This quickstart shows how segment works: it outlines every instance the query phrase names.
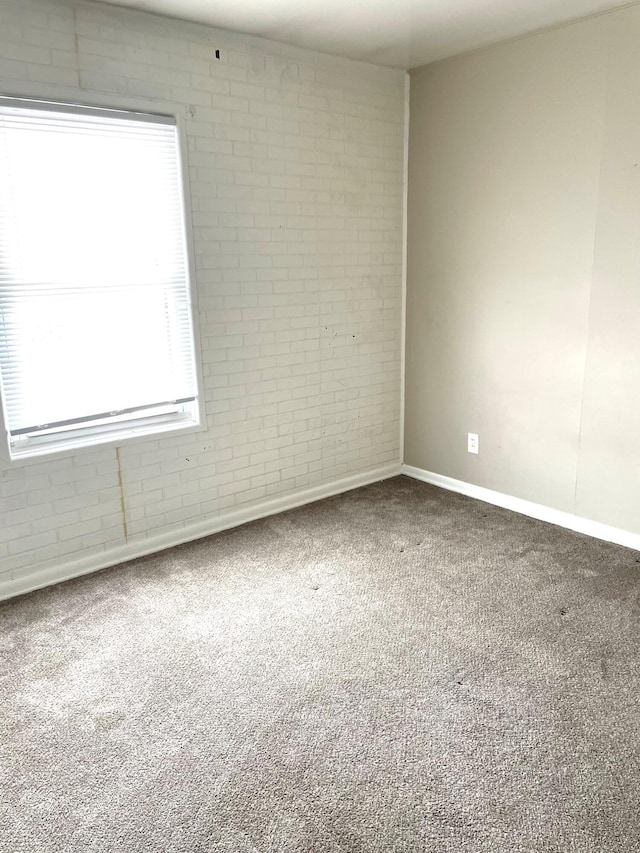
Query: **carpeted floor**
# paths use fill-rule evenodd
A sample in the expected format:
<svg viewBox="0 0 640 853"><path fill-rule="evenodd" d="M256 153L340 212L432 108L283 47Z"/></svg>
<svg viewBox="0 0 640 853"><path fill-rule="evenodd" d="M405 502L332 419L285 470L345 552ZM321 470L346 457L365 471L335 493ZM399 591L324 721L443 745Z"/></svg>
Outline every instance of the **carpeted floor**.
<svg viewBox="0 0 640 853"><path fill-rule="evenodd" d="M2 667L0 673L0 852L5 853L205 853L268 853L406 851L449 853L629 853L640 850L640 554L562 530L404 478L396 478L0 605Z"/></svg>

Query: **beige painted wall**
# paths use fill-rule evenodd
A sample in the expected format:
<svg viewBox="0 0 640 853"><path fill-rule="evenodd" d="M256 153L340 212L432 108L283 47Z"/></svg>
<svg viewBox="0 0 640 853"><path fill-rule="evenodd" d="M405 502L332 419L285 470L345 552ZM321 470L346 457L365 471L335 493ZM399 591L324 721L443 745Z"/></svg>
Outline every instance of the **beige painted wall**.
<svg viewBox="0 0 640 853"><path fill-rule="evenodd" d="M408 261L405 463L635 532L640 532L640 8L635 7L412 71L409 158ZM480 454L474 457L466 451L467 432L480 433Z"/></svg>

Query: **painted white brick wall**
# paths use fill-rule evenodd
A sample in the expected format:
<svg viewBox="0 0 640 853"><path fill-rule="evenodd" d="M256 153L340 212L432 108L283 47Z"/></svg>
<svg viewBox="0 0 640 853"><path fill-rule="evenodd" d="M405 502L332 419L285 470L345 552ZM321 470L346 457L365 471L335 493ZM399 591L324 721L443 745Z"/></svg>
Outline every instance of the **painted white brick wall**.
<svg viewBox="0 0 640 853"><path fill-rule="evenodd" d="M402 261L404 74L230 33L98 4L57 0L0 0L0 93L91 101L92 95L119 107L132 100L172 102L185 116L207 429L194 435L161 437L78 453L73 457L0 468L0 587L45 569L62 574L67 561L112 550L276 498L399 464Z"/></svg>

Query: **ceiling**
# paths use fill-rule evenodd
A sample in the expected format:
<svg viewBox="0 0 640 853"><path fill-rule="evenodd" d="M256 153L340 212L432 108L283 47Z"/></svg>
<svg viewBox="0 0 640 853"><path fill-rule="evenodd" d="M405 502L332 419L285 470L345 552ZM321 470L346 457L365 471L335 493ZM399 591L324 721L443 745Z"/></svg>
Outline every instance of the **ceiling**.
<svg viewBox="0 0 640 853"><path fill-rule="evenodd" d="M621 0L110 0L113 4L131 7L259 36L336 55L404 69L410 68L540 29L546 28L629 4Z"/></svg>

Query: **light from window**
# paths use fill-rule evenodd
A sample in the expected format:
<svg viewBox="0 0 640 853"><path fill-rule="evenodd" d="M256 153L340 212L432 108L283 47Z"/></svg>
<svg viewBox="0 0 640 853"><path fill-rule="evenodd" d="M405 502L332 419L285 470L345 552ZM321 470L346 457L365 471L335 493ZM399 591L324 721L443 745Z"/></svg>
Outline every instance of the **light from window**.
<svg viewBox="0 0 640 853"><path fill-rule="evenodd" d="M197 424L198 420L197 387L177 128L172 118L4 99L0 101L0 374L6 449L11 459Z"/></svg>

